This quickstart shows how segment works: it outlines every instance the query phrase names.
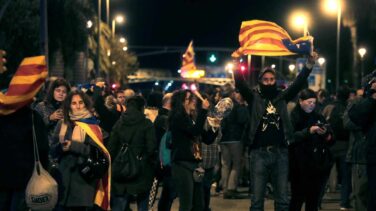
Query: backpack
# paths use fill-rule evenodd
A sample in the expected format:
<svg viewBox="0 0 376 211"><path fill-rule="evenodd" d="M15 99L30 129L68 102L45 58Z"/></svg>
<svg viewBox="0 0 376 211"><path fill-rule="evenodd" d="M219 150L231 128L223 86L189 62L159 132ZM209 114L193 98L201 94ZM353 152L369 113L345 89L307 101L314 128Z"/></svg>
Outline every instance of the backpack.
<svg viewBox="0 0 376 211"><path fill-rule="evenodd" d="M170 131L166 131L162 137L161 140L159 148L159 154L160 162L162 166L170 166L171 164L171 148L172 140L171 133Z"/></svg>
<svg viewBox="0 0 376 211"><path fill-rule="evenodd" d="M130 139L129 142L124 143L121 148L119 153L115 158L112 167L112 175L115 181L123 182L127 182L131 181L135 179L140 175L141 175L144 167L144 160L142 156L138 155L135 153L131 144L133 142L132 138L133 139L135 132Z"/></svg>

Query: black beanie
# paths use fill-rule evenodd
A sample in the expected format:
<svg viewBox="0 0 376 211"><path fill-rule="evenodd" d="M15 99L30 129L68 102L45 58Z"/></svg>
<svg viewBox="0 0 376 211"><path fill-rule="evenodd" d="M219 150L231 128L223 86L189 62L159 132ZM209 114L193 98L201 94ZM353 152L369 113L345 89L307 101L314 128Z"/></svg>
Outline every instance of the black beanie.
<svg viewBox="0 0 376 211"><path fill-rule="evenodd" d="M264 74L268 72L274 74L272 75L276 76L276 72L273 68L269 67L265 67L264 69L260 71L259 76L259 80L261 80Z"/></svg>

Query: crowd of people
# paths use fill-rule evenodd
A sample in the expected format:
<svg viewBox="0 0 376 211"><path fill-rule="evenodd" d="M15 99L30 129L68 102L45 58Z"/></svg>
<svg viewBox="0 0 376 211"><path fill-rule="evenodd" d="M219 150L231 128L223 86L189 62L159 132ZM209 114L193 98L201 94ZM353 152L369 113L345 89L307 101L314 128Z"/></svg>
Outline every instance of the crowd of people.
<svg viewBox="0 0 376 211"><path fill-rule="evenodd" d="M32 124L36 129L41 162L58 183L58 201L55 210L112 210L119 211L130 210L130 202L135 201L139 211L148 211L155 201L155 192L160 185L161 191L157 209L161 211L169 211L175 199L179 200L179 211L210 211L211 187L215 184L217 192L223 191L223 199L237 199L241 196L238 190L240 184L248 184L251 201L250 211L264 210L265 195L271 184L275 210L301 211L304 203L306 211L320 210L323 195L328 191L335 191L340 182L340 210L354 209L376 211L376 172L375 135L376 79L366 77L363 89L356 92L343 85L332 98L325 90L315 92L307 88L307 79L318 56L312 55L298 76L287 89L278 89L275 69L267 68L261 70L256 88L249 88L241 72L235 73L235 85L227 84L202 93L187 89L166 93L156 90L145 96L135 93L132 89L116 90L108 89L103 81L92 81L90 88L74 87L62 78L51 81L43 93L35 97L35 102L11 114L0 116L0 140L2 144L0 152L0 210L27 210L24 198L26 185L33 168ZM122 178L117 159L130 149L143 170L134 178L128 179ZM104 161L101 166L89 172L83 171L82 165L93 153ZM164 159L164 153L169 153L169 160ZM32 112L36 118L31 120Z"/></svg>

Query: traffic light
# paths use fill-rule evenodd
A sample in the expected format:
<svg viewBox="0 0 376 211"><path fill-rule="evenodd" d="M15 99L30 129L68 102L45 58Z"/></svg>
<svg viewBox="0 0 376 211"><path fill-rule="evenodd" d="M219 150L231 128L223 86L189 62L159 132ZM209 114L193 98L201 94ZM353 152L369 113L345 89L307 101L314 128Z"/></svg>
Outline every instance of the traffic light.
<svg viewBox="0 0 376 211"><path fill-rule="evenodd" d="M217 63L218 59L217 55L215 54L217 53L212 53L208 54L208 61L212 64L213 64Z"/></svg>
<svg viewBox="0 0 376 211"><path fill-rule="evenodd" d="M7 69L5 65L6 63L6 59L4 58L6 54L6 51L2 50L0 50L0 74L4 73Z"/></svg>

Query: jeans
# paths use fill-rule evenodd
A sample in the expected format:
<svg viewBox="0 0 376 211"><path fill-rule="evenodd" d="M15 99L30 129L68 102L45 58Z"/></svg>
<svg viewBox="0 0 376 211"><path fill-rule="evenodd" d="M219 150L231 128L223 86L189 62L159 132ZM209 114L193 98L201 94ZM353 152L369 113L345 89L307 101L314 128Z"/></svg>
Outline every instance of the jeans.
<svg viewBox="0 0 376 211"><path fill-rule="evenodd" d="M210 207L211 187L214 171L214 168L208 168L210 169L205 169L205 174L203 180L203 184L204 202L204 211L210 211Z"/></svg>
<svg viewBox="0 0 376 211"><path fill-rule="evenodd" d="M368 211L375 211L376 209L376 171L376 164L374 163L367 165L368 184L369 193L368 204Z"/></svg>
<svg viewBox="0 0 376 211"><path fill-rule="evenodd" d="M170 211L173 201L177 196L175 185L173 181L173 179L171 175L171 167L165 167L165 169L163 169L164 174L163 175L163 187L160 199L158 203L158 211Z"/></svg>
<svg viewBox="0 0 376 211"><path fill-rule="evenodd" d="M128 194L123 194L125 195L118 195L112 196L111 201L111 205L112 211L124 211L129 205L132 198L132 195ZM138 211L148 211L149 194L140 194L136 196L136 199Z"/></svg>
<svg viewBox="0 0 376 211"><path fill-rule="evenodd" d="M251 150L250 155L251 183L251 204L250 211L260 211L264 210L264 199L266 188L267 183L270 178L274 191L274 204L275 210L280 211L286 211L289 209L288 188L288 171L289 167L288 158L288 148L274 148L271 150L264 150L263 148Z"/></svg>
<svg viewBox="0 0 376 211"><path fill-rule="evenodd" d="M26 206L25 197L25 190L0 190L0 210L15 211L21 211L27 210Z"/></svg>
<svg viewBox="0 0 376 211"><path fill-rule="evenodd" d="M202 211L204 206L203 191L202 183L197 183L193 181L192 170L191 170L178 164L172 164L172 175L178 195L179 199L179 211Z"/></svg>
<svg viewBox="0 0 376 211"><path fill-rule="evenodd" d="M234 142L236 143L232 143L220 144L221 148L222 156L221 160L222 168L221 174L223 183L223 187L224 191L231 190L236 190L238 182L239 176L240 171L242 166L242 162L243 143L239 142Z"/></svg>
<svg viewBox="0 0 376 211"><path fill-rule="evenodd" d="M351 188L351 164L346 162L346 160L345 156L341 156L339 162L340 162L341 182L341 199L340 206L342 207L349 208L350 206L350 195L352 191Z"/></svg>
<svg viewBox="0 0 376 211"><path fill-rule="evenodd" d="M354 209L358 211L367 210L368 196L368 181L366 164L352 164L352 176L353 182L352 186L354 198L355 199L354 204Z"/></svg>

